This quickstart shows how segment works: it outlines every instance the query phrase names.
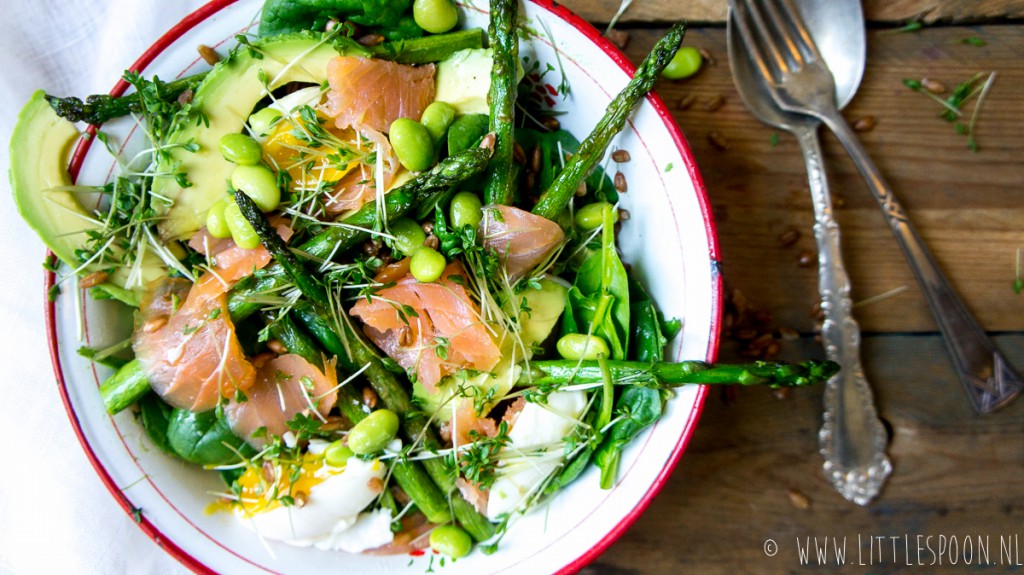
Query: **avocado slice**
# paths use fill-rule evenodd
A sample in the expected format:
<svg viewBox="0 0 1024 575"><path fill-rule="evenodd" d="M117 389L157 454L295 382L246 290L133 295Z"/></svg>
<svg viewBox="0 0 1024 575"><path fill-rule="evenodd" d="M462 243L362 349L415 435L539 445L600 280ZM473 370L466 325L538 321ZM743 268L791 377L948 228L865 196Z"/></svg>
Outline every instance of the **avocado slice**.
<svg viewBox="0 0 1024 575"><path fill-rule="evenodd" d="M14 200L20 215L54 254L72 269L81 265L75 251L88 247L90 238L89 233L102 229L95 215L83 208L74 192L69 191L73 184L68 169L69 156L80 135L74 124L58 116L48 104L43 90L37 90L19 114L10 142L11 164L9 174ZM132 305L137 305L138 294L147 282L165 273L167 269L157 256L148 251L141 262L140 272L129 287L129 272L125 267L117 268L105 284L98 286L110 296Z"/></svg>
<svg viewBox="0 0 1024 575"><path fill-rule="evenodd" d="M528 289L520 295L531 311L521 315L519 319L521 328L520 339L527 350L542 343L557 325L565 308L567 288L551 279L541 279L539 289ZM488 411L509 393L519 377L521 370L521 362L533 355L530 351L523 358L523 352L513 341L512 337L506 335L501 342L502 358L490 373L481 373L466 379L465 384L476 388L483 397L492 388L496 388L483 411ZM452 407L448 402L455 389L457 374L442 380L433 394L417 381L413 386L413 396L427 413L433 414L437 422L445 422L450 420L453 412ZM472 401L472 398L460 398L456 401Z"/></svg>
<svg viewBox="0 0 1024 575"><path fill-rule="evenodd" d="M157 171L171 175L154 178L153 193L170 199L172 203L166 210L166 218L158 224L159 235L165 240L188 239L204 225L208 209L226 193L234 165L223 158L218 147L222 135L240 132L257 103L268 94L260 75L266 78L270 91L293 81L318 85L325 84L328 61L347 50L323 40L318 33L298 33L274 37L252 43L252 49L240 49L214 67L195 91L192 104L205 115L209 123L190 123L172 136L170 144L191 142L198 145L198 151L192 153L179 147L172 150L169 161ZM185 173L191 186L184 189L172 174Z"/></svg>
<svg viewBox="0 0 1024 575"><path fill-rule="evenodd" d="M91 215L84 210L72 192L65 190L73 184L67 167L72 149L80 135L74 124L58 116L46 101L44 90L37 90L19 114L10 142L10 154L11 162L9 174L14 200L20 215L54 254L68 265L77 266L75 251L84 245L88 239L86 233L96 228Z"/></svg>

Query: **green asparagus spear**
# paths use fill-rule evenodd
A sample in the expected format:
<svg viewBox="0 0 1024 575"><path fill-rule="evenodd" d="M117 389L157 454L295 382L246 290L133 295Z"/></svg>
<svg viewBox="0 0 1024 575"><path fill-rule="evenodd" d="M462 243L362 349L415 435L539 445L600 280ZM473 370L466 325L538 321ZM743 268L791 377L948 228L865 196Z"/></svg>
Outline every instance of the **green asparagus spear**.
<svg viewBox="0 0 1024 575"><path fill-rule="evenodd" d="M466 30L406 40L393 41L370 47L362 47L375 57L405 64L419 64L439 61L460 50L482 47L484 33L479 29ZM46 99L58 115L72 122L82 121L88 124L99 125L109 120L141 111L141 101L136 93L118 97L102 94L88 96L84 101L76 97L58 97L47 94ZM161 84L161 95L167 99L175 98L187 90L197 88L208 73L203 72Z"/></svg>
<svg viewBox="0 0 1024 575"><path fill-rule="evenodd" d="M491 153L491 148L472 148L442 161L429 171L421 174L385 195L385 209L387 221L393 221L418 205L432 203L435 197L446 192L449 188L483 172ZM317 259L326 259L335 254L341 254L367 240L377 218L377 204L371 201L342 221L329 227L298 247L296 251ZM228 305L233 321L239 321L258 311L263 305L249 300L252 295L268 291L280 285L286 278L276 266L263 271L261 279L254 284L240 286L229 294Z"/></svg>
<svg viewBox="0 0 1024 575"><path fill-rule="evenodd" d="M352 366L369 364L364 373L383 404L398 415L406 424L403 429L407 438L414 441L422 438L428 449L437 449L438 442L422 417L416 417L416 412L408 392L351 330L346 334L353 343L348 350L336 349L340 362ZM236 193L236 201L242 214L252 226L268 251L289 278L312 304L318 313L328 313L327 296L323 286L306 270L284 243L259 208L243 193ZM446 464L440 458L431 458L424 461L424 466L434 482L445 492L449 494L456 517L465 529L480 542L493 535L493 525L458 494L455 488L455 479Z"/></svg>
<svg viewBox="0 0 1024 575"><path fill-rule="evenodd" d="M101 398L108 413L112 415L118 413L134 403L150 390L150 386L138 359L133 359L120 368L100 386L100 392Z"/></svg>
<svg viewBox="0 0 1024 575"><path fill-rule="evenodd" d="M488 99L490 108L489 130L496 135L496 149L489 165L484 192L485 202L489 204L510 204L513 198L517 170L513 160L514 150L514 116L517 91L516 68L518 57L518 38L516 32L516 21L518 13L518 2L511 0L490 0L491 19L488 28L489 41L492 51L491 84Z"/></svg>
<svg viewBox="0 0 1024 575"><path fill-rule="evenodd" d="M485 168L492 152L491 148L471 148L441 161L434 168L417 176L403 185L387 193L384 198L387 220L393 221L419 204L427 201L435 194L446 190L482 172ZM367 240L378 216L376 202L371 202L364 205L356 212L342 221L344 225L332 226L300 246L299 250L315 258L328 258L332 252L341 253Z"/></svg>
<svg viewBox="0 0 1024 575"><path fill-rule="evenodd" d="M600 160L613 137L622 129L633 109L651 89L662 71L676 53L685 33L685 23L677 21L656 44L651 52L638 67L633 77L627 85L611 102L607 111L564 168L534 208L532 213L553 220L565 208L580 184Z"/></svg>
<svg viewBox="0 0 1024 575"><path fill-rule="evenodd" d="M393 61L404 64L421 64L435 62L448 58L455 52L466 49L480 48L483 44L483 31L479 29L471 29L410 39L387 42L367 48L374 57Z"/></svg>
<svg viewBox="0 0 1024 575"><path fill-rule="evenodd" d="M450 521L452 517L447 498L435 484L419 462L409 461L396 461L391 467L394 478L410 498L432 523L442 523ZM295 323L288 313L272 322L270 328L271 336L280 341L290 353L298 354L311 363L323 369L323 357L317 345ZM352 385L344 385L338 388L338 398L336 404L344 415L355 424L368 416Z"/></svg>
<svg viewBox="0 0 1024 575"><path fill-rule="evenodd" d="M88 96L84 102L76 97L61 98L49 95L45 96L50 105L58 115L72 122L82 121L88 124L99 125L110 119L141 112L141 100L137 92L123 96L117 97L103 94ZM161 96L168 99L175 98L187 90L196 88L206 76L205 72L159 84Z"/></svg>
<svg viewBox="0 0 1024 575"><path fill-rule="evenodd" d="M419 175L403 185L389 192L385 197L386 214L389 221L396 219L421 203L431 202L432 198L467 179L483 172L492 152L492 148L471 148L444 160L428 172ZM343 253L369 238L369 232L377 218L376 203L370 202L343 221L343 225L332 226L300 246L297 250L316 258L328 258L333 253ZM110 414L114 414L129 406L148 391L149 387L137 360L122 366L101 389L101 395ZM228 310L233 321L239 322L259 311L263 305L250 299L255 294L263 293L281 285L287 278L277 265L262 271L259 279L242 281L229 293ZM321 322L320 328L327 322Z"/></svg>
<svg viewBox="0 0 1024 575"><path fill-rule="evenodd" d="M760 361L748 364L713 364L700 361L665 362L609 361L612 378L616 383L675 387L686 384L709 384L766 385L773 388L807 386L825 382L839 370L839 365L831 361L807 361L797 364L778 362ZM518 385L534 385L544 389L553 389L572 384L599 384L603 381L598 361L551 360L547 361L534 361L529 364L529 373L524 373L520 378Z"/></svg>

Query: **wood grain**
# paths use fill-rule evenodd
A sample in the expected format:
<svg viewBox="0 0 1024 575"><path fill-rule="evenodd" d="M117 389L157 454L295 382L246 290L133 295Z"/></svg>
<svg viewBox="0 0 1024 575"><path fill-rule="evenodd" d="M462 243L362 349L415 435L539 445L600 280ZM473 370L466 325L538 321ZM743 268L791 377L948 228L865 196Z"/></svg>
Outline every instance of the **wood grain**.
<svg viewBox="0 0 1024 575"><path fill-rule="evenodd" d="M866 20L888 24L899 24L917 20L925 23L948 22L969 22L981 20L1020 18L1024 17L1024 4L1019 0L863 0L863 6ZM638 22L665 22L684 19L694 23L724 23L727 16L728 1L724 0L690 0L686 2L675 0L635 0L620 18L619 23L624 26ZM620 0L568 0L561 2L588 21L606 23L611 20L620 7Z"/></svg>
<svg viewBox="0 0 1024 575"><path fill-rule="evenodd" d="M1024 296L1013 293L1016 251L1024 245L1024 63L1020 56L1024 31L1018 26L937 27L914 33L868 32L868 68L856 97L844 113L851 121L870 115L876 127L859 135L867 150L891 184L926 243L983 326L996 332L1024 329ZM817 301L817 267L799 267L797 261L802 254L816 252L812 229L813 216L802 158L795 138L760 123L745 109L729 74L724 29L695 27L688 32L685 42L708 50L715 60L692 79L679 82L661 81L655 89L668 104L690 144L704 180L717 223L726 284L743 292L755 307L771 312L778 323L808 333L815 327L811 312ZM851 278L855 303L900 289L898 295L856 308L855 313L864 332L931 332L938 329L910 269L860 176L833 135L823 132L823 145L842 236L844 258ZM976 123L979 152L968 151L966 138L937 116L941 108L926 97L903 86L903 78L933 78L951 88L979 72L998 72ZM634 62L642 58L659 35L659 30L634 29L626 53ZM800 230L800 240L790 247L780 247L778 237L788 229ZM713 112L705 109L706 102L723 96L726 104ZM980 37L986 44L980 47L961 42L965 37ZM686 111L676 107L685 97L696 100ZM728 146L722 151L711 142L711 137Z"/></svg>
<svg viewBox="0 0 1024 575"><path fill-rule="evenodd" d="M945 353L939 336L872 336L864 341L865 368L875 387L880 415L891 424L892 440L889 451L895 470L879 499L866 508L844 501L822 476L817 448L822 388L798 390L782 401L764 389L734 389L728 394L713 390L709 395L699 426L671 481L629 531L583 573L596 574L678 574L791 573L818 569L815 562L802 570L796 544L808 537L847 537L848 563L840 572L859 573L891 572L905 567L906 543L887 539L884 556L868 569L868 537L911 536L910 557L916 562L915 535L988 536L996 548L999 535L1016 534L1024 542L1024 472L1024 406L1019 402L991 416L974 415L952 373L934 359ZM997 342L1017 365L1024 365L1024 335L997 337ZM762 547L768 537L780 544L777 556L767 558ZM793 350L798 357L812 353L814 342L805 341L803 350ZM856 536L862 535L861 565L856 565ZM806 510L794 504L790 491L807 500ZM932 574L945 570L914 566Z"/></svg>

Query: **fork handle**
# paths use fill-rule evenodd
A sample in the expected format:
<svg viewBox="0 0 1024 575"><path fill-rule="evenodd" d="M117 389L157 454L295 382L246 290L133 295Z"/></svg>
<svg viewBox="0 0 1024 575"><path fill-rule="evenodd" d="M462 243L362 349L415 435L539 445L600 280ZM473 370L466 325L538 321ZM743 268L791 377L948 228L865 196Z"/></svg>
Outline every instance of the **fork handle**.
<svg viewBox="0 0 1024 575"><path fill-rule="evenodd" d="M827 382L825 391L823 424L819 434L819 448L824 460L824 472L843 497L860 505L865 505L877 495L893 467L886 455L887 434L877 414L871 389L862 368L860 354L860 329L852 314L849 277L842 260L839 227L835 219L817 131L818 122L807 122L794 131L804 155L815 214L814 232L818 248L819 288L824 316L822 339L828 358L842 365L841 371Z"/></svg>
<svg viewBox="0 0 1024 575"><path fill-rule="evenodd" d="M975 319L935 262L933 257L910 222L892 190L868 155L845 119L837 113L818 116L836 135L865 179L868 187L882 210L922 289L942 333L960 379L975 410L980 413L987 413L1006 405L1019 394L1024 384Z"/></svg>

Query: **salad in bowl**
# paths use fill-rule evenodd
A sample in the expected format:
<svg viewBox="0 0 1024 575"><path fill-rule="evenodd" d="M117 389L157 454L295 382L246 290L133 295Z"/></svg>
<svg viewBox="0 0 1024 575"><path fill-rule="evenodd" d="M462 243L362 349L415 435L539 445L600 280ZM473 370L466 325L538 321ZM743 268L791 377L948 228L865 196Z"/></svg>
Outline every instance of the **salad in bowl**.
<svg viewBox="0 0 1024 575"><path fill-rule="evenodd" d="M720 287L714 235L699 176L677 127L650 89L681 43L684 26L674 25L636 71L588 26L550 2L325 2L213 2L178 25L138 62L111 96L56 98L39 91L23 110L12 138L12 185L20 212L51 249L51 325L58 376L87 451L107 485L143 528L190 568L223 572L315 572L344 566L357 572L413 569L556 571L577 568L607 546L646 505L680 456L704 400L701 383L800 385L825 380L836 368L830 363L715 365Z"/></svg>

